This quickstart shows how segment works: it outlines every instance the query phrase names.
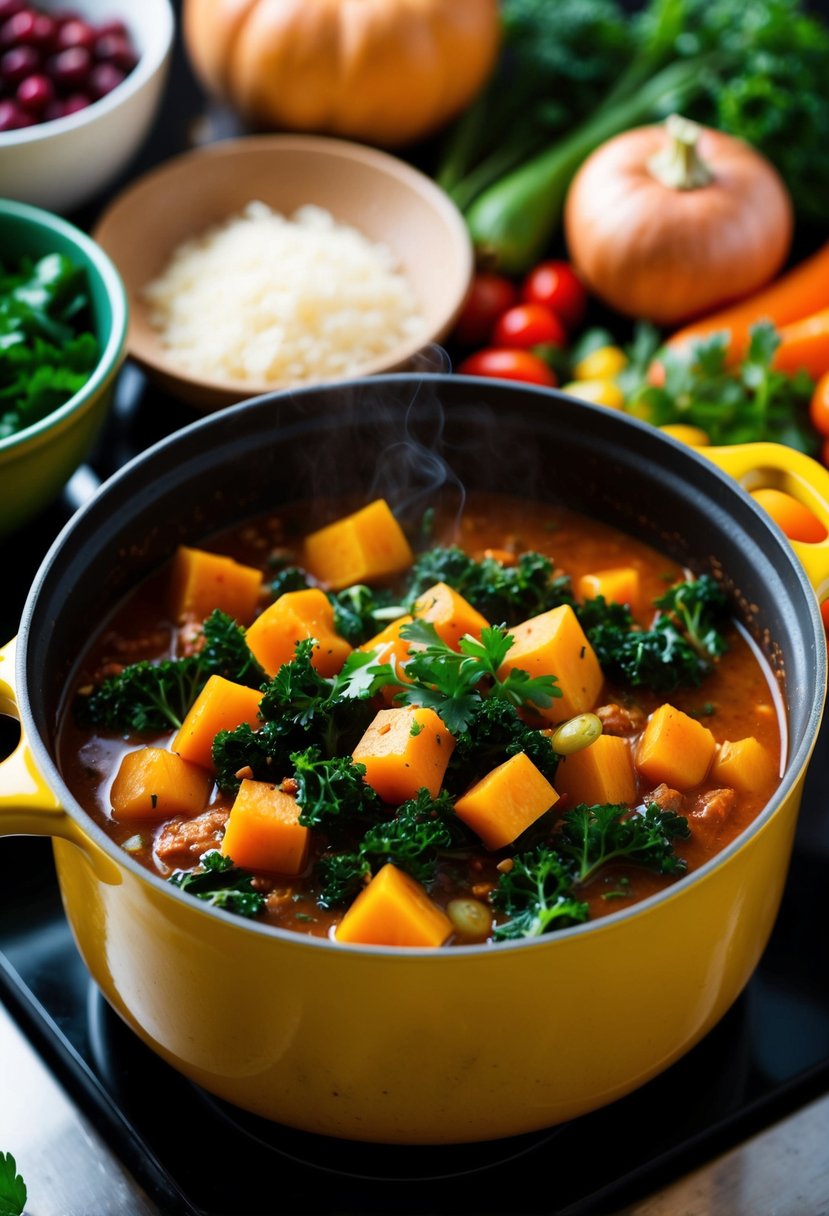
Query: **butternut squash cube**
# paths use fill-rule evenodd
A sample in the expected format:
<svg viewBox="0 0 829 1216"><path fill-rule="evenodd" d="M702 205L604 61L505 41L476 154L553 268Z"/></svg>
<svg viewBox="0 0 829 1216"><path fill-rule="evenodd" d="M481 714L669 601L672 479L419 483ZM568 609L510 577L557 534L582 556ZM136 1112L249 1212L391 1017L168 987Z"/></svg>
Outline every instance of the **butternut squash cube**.
<svg viewBox="0 0 829 1216"><path fill-rule="evenodd" d="M385 500L378 499L357 511L308 535L304 543L301 563L319 582L336 591L356 583L371 583L383 580L406 570L413 562L413 553L403 531Z"/></svg>
<svg viewBox="0 0 829 1216"><path fill-rule="evenodd" d="M360 652L375 652L377 662L390 664L399 677L400 683L396 685L387 685L378 694L387 704L391 705L396 691L405 683L409 682L405 674L404 665L409 657L411 645L408 641L400 636L401 627L412 622L412 615L406 614L388 624L384 629L359 647Z"/></svg>
<svg viewBox="0 0 829 1216"><path fill-rule="evenodd" d="M189 711L171 744L171 750L185 759L209 769L213 768L211 750L214 737L221 730L231 730L245 722L254 728L259 726L258 706L262 695L260 691L238 684L218 675L211 675Z"/></svg>
<svg viewBox="0 0 829 1216"><path fill-rule="evenodd" d="M415 796L420 788L426 788L433 798L439 793L447 765L455 745L455 740L436 713L428 707L406 707L379 710L352 753L353 760L366 766L365 780L387 804L397 805Z"/></svg>
<svg viewBox="0 0 829 1216"><path fill-rule="evenodd" d="M439 947L451 936L453 929L451 920L431 899L422 885L389 862L380 869L347 910L335 932L336 940L347 943L401 947Z"/></svg>
<svg viewBox="0 0 829 1216"><path fill-rule="evenodd" d="M707 775L715 753L716 743L713 734L696 719L665 702L651 715L638 743L634 764L644 778L655 786L664 783L678 790L688 790L699 784Z"/></svg>
<svg viewBox="0 0 829 1216"><path fill-rule="evenodd" d="M635 612L640 596L640 580L638 570L630 565L605 569L584 575L578 580L577 593L581 599L590 599L602 596L606 601L629 605Z"/></svg>
<svg viewBox="0 0 829 1216"><path fill-rule="evenodd" d="M214 609L220 609L242 625L247 625L253 620L261 592L263 575L260 570L240 563L227 556L180 545L173 558L170 590L171 612L175 620L206 619Z"/></svg>
<svg viewBox="0 0 829 1216"><path fill-rule="evenodd" d="M636 782L631 749L626 739L618 736L600 735L592 744L561 759L556 772L556 782L561 795L568 795L573 804L584 803L589 805L618 804L633 805L636 801Z"/></svg>
<svg viewBox="0 0 829 1216"><path fill-rule="evenodd" d="M205 809L212 787L212 777L203 767L196 765L165 749L148 746L125 753L111 787L110 800L115 818L120 821L139 819L164 819L176 815L191 817Z"/></svg>
<svg viewBox="0 0 829 1216"><path fill-rule="evenodd" d="M720 785L730 787L746 793L762 790L772 783L777 773L774 761L767 748L754 737L750 736L736 741L726 741L722 743L712 765L711 776L713 781Z"/></svg>
<svg viewBox="0 0 829 1216"><path fill-rule="evenodd" d="M514 669L523 669L533 676L552 675L556 677L563 696L553 698L551 705L538 711L545 720L557 723L594 708L603 683L603 674L595 654L582 629L573 609L566 604L529 619L510 630L513 643L498 674L502 677Z"/></svg>
<svg viewBox="0 0 829 1216"><path fill-rule="evenodd" d="M458 651L460 639L467 633L480 640L482 630L490 624L462 595L441 581L423 592L414 605L413 613L415 617L432 623L438 635L446 644Z"/></svg>
<svg viewBox="0 0 829 1216"><path fill-rule="evenodd" d="M324 592L318 587L285 593L261 613L246 632L246 643L268 675L273 676L283 664L293 659L297 641L314 637L318 643L313 649L312 664L321 675L328 678L339 672L352 650L350 644L335 632L333 606Z"/></svg>
<svg viewBox="0 0 829 1216"><path fill-rule="evenodd" d="M456 801L455 812L481 839L487 848L496 850L510 844L525 830L558 801L559 794L524 752L519 752L492 770Z"/></svg>
<svg viewBox="0 0 829 1216"><path fill-rule="evenodd" d="M298 874L305 868L310 844L310 830L299 823L300 807L295 798L266 782L243 779L229 815L220 849L223 855L230 857L237 866L247 869L294 875Z"/></svg>

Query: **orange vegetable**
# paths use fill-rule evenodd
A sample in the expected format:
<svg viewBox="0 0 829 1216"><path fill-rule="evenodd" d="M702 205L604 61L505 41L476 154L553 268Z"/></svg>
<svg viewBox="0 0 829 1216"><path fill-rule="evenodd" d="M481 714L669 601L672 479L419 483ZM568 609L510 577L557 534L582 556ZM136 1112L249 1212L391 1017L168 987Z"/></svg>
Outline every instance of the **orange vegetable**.
<svg viewBox="0 0 829 1216"><path fill-rule="evenodd" d="M310 829L299 823L300 807L295 799L269 783L243 779L229 814L220 851L242 868L285 874L298 874L305 868L310 844Z"/></svg>
<svg viewBox="0 0 829 1216"><path fill-rule="evenodd" d="M405 571L413 562L413 553L403 532L385 500L378 499L363 508L308 535L304 542L301 563L319 582L336 591L354 584L377 582Z"/></svg>
<svg viewBox="0 0 829 1216"><path fill-rule="evenodd" d="M827 530L815 514L803 503L791 494L773 487L765 487L751 491L751 497L764 508L789 539L810 543L818 543L826 538Z"/></svg>
<svg viewBox="0 0 829 1216"><path fill-rule="evenodd" d="M173 557L170 592L171 612L175 620L192 619L203 620L215 609L220 609L241 624L246 625L253 620L261 592L263 575L260 570L242 564L226 556L180 545Z"/></svg>
<svg viewBox="0 0 829 1216"><path fill-rule="evenodd" d="M639 741L635 757L635 764L640 773L655 786L664 783L679 790L687 790L698 784L706 777L715 753L716 743L713 734L696 719L666 703L662 705L651 715Z"/></svg>
<svg viewBox="0 0 829 1216"><path fill-rule="evenodd" d="M432 623L439 637L453 649L458 650L460 639L467 633L480 640L482 629L487 628L489 623L465 598L447 584L440 582L427 589L416 601L413 611L415 617Z"/></svg>
<svg viewBox="0 0 829 1216"><path fill-rule="evenodd" d="M574 804L583 802L589 805L612 803L634 804L636 800L636 785L632 754L627 740L621 737L602 734L591 745L563 758L560 762L556 775L556 783L561 796L567 795Z"/></svg>
<svg viewBox="0 0 829 1216"><path fill-rule="evenodd" d="M750 736L733 742L726 741L721 744L713 763L711 773L712 780L724 786L732 787L743 792L749 792L765 788L776 776L775 763L767 748L754 737Z"/></svg>
<svg viewBox="0 0 829 1216"><path fill-rule="evenodd" d="M829 306L815 313L786 324L779 330L780 342L771 365L779 371L792 375L803 370L816 380L829 371ZM829 286L826 293L829 297Z"/></svg>
<svg viewBox="0 0 829 1216"><path fill-rule="evenodd" d="M386 803L396 805L415 796L420 788L426 788L433 798L440 790L447 765L455 745L454 739L434 710L424 707L399 707L379 711L353 751L352 758L366 767L365 779Z"/></svg>
<svg viewBox="0 0 829 1216"><path fill-rule="evenodd" d="M563 695L554 699L549 707L538 709L541 716L550 721L561 722L593 707L603 684L603 675L595 654L572 608L568 605L563 605L528 620L509 630L514 641L498 674L518 668L525 670L532 676L555 675Z"/></svg>
<svg viewBox="0 0 829 1216"><path fill-rule="evenodd" d="M620 313L671 326L756 291L778 273L789 252L793 231L793 208L786 185L772 164L746 142L717 129L701 127L673 114L665 123L628 129L604 142L588 156L574 176L566 198L564 220L567 247L575 269L592 293Z"/></svg>
<svg viewBox="0 0 829 1216"><path fill-rule="evenodd" d="M829 304L829 241L811 256L801 261L762 290L724 309L710 313L698 321L675 332L668 340L668 348L678 348L726 330L729 334L729 363L739 363L749 346L751 326L762 320L769 320L779 329L823 311Z"/></svg>
<svg viewBox="0 0 829 1216"><path fill-rule="evenodd" d="M488 849L494 850L507 846L559 800L559 794L523 751L514 755L491 771L456 801L455 812L481 839Z"/></svg>
<svg viewBox="0 0 829 1216"><path fill-rule="evenodd" d="M482 88L496 62L502 34L497 0L384 0L380 3L344 3L340 0L208 0L185 0L181 16L185 47L198 79L210 92L234 106L248 123L265 130L320 132L390 147L403 146L431 135L464 109Z"/></svg>
<svg viewBox="0 0 829 1216"><path fill-rule="evenodd" d="M347 910L336 930L336 939L340 942L387 946L418 947L439 947L452 935L453 927L449 918L430 898L424 888L409 875L389 863L380 869Z"/></svg>
<svg viewBox="0 0 829 1216"><path fill-rule="evenodd" d="M149 746L125 753L111 787L110 800L115 818L119 820L146 819L162 820L177 815L191 817L201 812L206 806L212 785L212 777L203 767L193 764L162 748Z"/></svg>
<svg viewBox="0 0 829 1216"><path fill-rule="evenodd" d="M212 675L207 682L191 708L171 744L171 750L187 760L209 769L213 768L211 750L214 737L221 730L230 730L243 723L247 723L254 728L260 725L258 710L261 692L235 683L217 675Z"/></svg>
<svg viewBox="0 0 829 1216"><path fill-rule="evenodd" d="M248 646L267 673L272 676L284 664L294 657L296 642L313 637L317 642L312 654L312 665L325 677L333 676L341 669L352 648L348 642L337 634L334 628L334 609L326 594L318 587L284 593L259 616L245 633Z"/></svg>
<svg viewBox="0 0 829 1216"><path fill-rule="evenodd" d="M583 575L579 580L577 587L577 593L582 600L602 596L606 601L630 605L634 610L640 595L639 572L635 567L627 566L606 569Z"/></svg>
<svg viewBox="0 0 829 1216"><path fill-rule="evenodd" d="M388 704L392 704L395 693L407 681L404 665L410 654L410 643L399 635L403 625L411 623L412 619L411 615L407 614L393 621L371 639L361 645L358 649L364 652L375 651L377 658L377 663L389 663L400 677L400 685L386 685L379 694Z"/></svg>

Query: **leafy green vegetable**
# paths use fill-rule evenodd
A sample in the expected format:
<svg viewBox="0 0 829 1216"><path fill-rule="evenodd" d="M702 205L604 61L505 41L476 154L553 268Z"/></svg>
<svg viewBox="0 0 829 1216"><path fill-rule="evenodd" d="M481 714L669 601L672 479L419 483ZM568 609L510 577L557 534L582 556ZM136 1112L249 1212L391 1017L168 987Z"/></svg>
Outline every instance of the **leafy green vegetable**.
<svg viewBox="0 0 829 1216"><path fill-rule="evenodd" d="M0 1152L0 1216L21 1216L27 1200L27 1187L22 1177L17 1174L17 1167L14 1157L9 1153Z"/></svg>
<svg viewBox="0 0 829 1216"><path fill-rule="evenodd" d="M523 751L550 782L554 783L558 762L549 737L521 720L511 705L504 701L490 698L482 700L475 704L465 729L459 733L447 769L445 780L453 789L464 790L513 755Z"/></svg>
<svg viewBox="0 0 829 1216"><path fill-rule="evenodd" d="M256 781L280 782L289 772L291 753L307 742L307 734L301 727L287 719L264 722L259 729L253 730L247 722L229 730L220 730L214 737L211 752L218 788L229 793L237 793L241 779L237 774L244 771Z"/></svg>
<svg viewBox="0 0 829 1216"><path fill-rule="evenodd" d="M62 254L52 252L35 262L25 257L14 270L0 265L0 439L4 439L39 421L72 397L88 380L99 359L99 344L91 329L86 271Z"/></svg>
<svg viewBox="0 0 829 1216"><path fill-rule="evenodd" d="M426 789L421 789L415 797L404 802L393 817L381 820L370 827L363 837L356 851L323 855L316 866L322 885L320 900L324 906L331 907L348 902L357 894L364 883L389 861L426 886L433 880L436 860L441 852L469 843L466 831L454 815L452 798L445 790L434 799Z"/></svg>
<svg viewBox="0 0 829 1216"><path fill-rule="evenodd" d="M673 851L673 839L688 839L690 834L687 819L650 803L642 813L631 813L627 806L610 804L589 807L582 804L565 813L556 832L555 847L560 856L573 867L575 881L582 883L589 881L599 868L613 861L625 860L654 870L659 873L675 876L686 872L688 864Z"/></svg>
<svg viewBox="0 0 829 1216"><path fill-rule="evenodd" d="M637 350L628 347L629 365L620 378L627 411L656 425L684 423L701 428L715 445L765 441L777 442L815 456L820 442L809 420L809 402L815 385L805 370L792 375L774 370L771 364L781 339L772 322L762 321L752 327L749 348L737 367L727 366L728 334L715 334L690 344L686 350L661 349L658 334L649 327L640 326L634 342ZM656 386L648 383L648 370L656 353L665 371L664 385Z"/></svg>
<svg viewBox="0 0 829 1216"><path fill-rule="evenodd" d="M334 621L336 632L347 639L353 646L358 646L372 638L388 620L403 614L404 610L401 605L389 615L385 610L394 609L395 599L388 590L369 587L363 584L357 584L335 593L328 593L334 608Z"/></svg>
<svg viewBox="0 0 829 1216"><path fill-rule="evenodd" d="M648 687L663 694L679 687L696 687L712 669L714 661L728 648L723 632L728 616L728 603L722 588L710 575L676 584L655 602L660 609L649 630L635 627L629 608L597 597L577 606L577 614L605 675L610 679L634 687Z"/></svg>
<svg viewBox="0 0 829 1216"><path fill-rule="evenodd" d="M355 762L348 755L323 758L318 747L312 746L300 752L293 753L290 758L297 787L297 801L301 808L299 823L310 828L321 828L330 834L341 834L344 829L378 821L382 815L382 803L376 792L365 780L365 766Z"/></svg>
<svg viewBox="0 0 829 1216"><path fill-rule="evenodd" d="M529 113L498 141L497 177L475 165L464 175L453 170L443 181L462 207L477 248L500 269L523 272L548 249L557 230L569 183L583 161L599 144L625 129L663 119L673 112L721 128L750 143L776 166L791 192L799 214L822 220L829 187L829 169L824 152L829 134L829 94L824 86L829 72L829 33L821 15L808 12L801 0L652 0L631 16L629 45L596 39L596 80L603 79L601 56L605 53L608 74L595 106L528 158L524 129L539 122L545 102L571 93L566 69L547 67L547 93L527 106ZM550 5L548 42L567 43L569 6ZM516 78L533 72L533 28L527 15L528 48L514 66ZM465 126L480 121L485 132L495 128L497 117L491 112L464 115ZM491 100L506 111L510 91L497 85ZM612 30L612 9L621 17L623 6L614 4L608 13Z"/></svg>
<svg viewBox="0 0 829 1216"><path fill-rule="evenodd" d="M120 673L107 678L87 696L79 697L75 707L79 715L93 724L115 730L127 730L139 733L177 729L210 676L216 674L253 688L259 688L267 681L267 676L250 651L244 638L244 631L225 613L215 609L203 624L201 644L195 653L182 658L154 662L144 660L125 666Z"/></svg>
<svg viewBox="0 0 829 1216"><path fill-rule="evenodd" d="M561 693L554 676L530 677L525 671L514 669L502 679L497 674L513 642L506 631L497 627L483 628L480 642L468 635L459 640L459 650L454 650L440 638L431 622L418 618L401 628L401 637L422 647L412 653L406 665L406 675L409 681L396 698L401 704L426 706L436 711L454 736L466 730L479 702L486 697L498 698L518 709L529 704L546 707Z"/></svg>
<svg viewBox="0 0 829 1216"><path fill-rule="evenodd" d="M588 905L572 896L572 875L558 854L547 846L539 846L532 852L514 857L512 869L501 876L491 895L492 905L506 914L509 919L495 926L493 933L494 940L511 940L528 937L536 937L553 930L585 922L588 918Z"/></svg>
<svg viewBox="0 0 829 1216"><path fill-rule="evenodd" d="M252 918L262 913L265 907L265 897L253 888L251 875L235 866L231 858L224 856L217 850L212 850L202 855L199 868L192 871L175 871L168 880L183 891L212 905L239 915Z"/></svg>
<svg viewBox="0 0 829 1216"><path fill-rule="evenodd" d="M546 556L530 551L519 554L515 565L506 565L492 556L476 560L456 546L432 548L417 557L412 568L407 598L409 609L429 586L442 581L456 590L490 621L513 626L526 619L559 605L568 583L567 577L555 576L553 562Z"/></svg>

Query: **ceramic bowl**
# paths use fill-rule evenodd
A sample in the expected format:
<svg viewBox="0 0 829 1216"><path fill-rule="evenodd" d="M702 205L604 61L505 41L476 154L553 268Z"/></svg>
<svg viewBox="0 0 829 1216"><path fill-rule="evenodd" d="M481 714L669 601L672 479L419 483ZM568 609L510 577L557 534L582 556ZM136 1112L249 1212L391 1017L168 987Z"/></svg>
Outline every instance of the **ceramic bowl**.
<svg viewBox="0 0 829 1216"><path fill-rule="evenodd" d="M71 5L73 11L95 23L110 19L124 20L140 58L136 66L114 90L83 110L52 121L0 133L0 192L4 197L28 203L66 215L96 197L119 177L141 146L160 107L173 41L176 20L169 0L79 0ZM57 0L40 0L36 7L45 10L59 8Z"/></svg>
<svg viewBox="0 0 829 1216"><path fill-rule="evenodd" d="M41 420L0 440L0 537L8 535L52 502L91 449L104 421L112 398L116 378L126 353L127 306L123 286L112 262L91 239L68 221L49 212L13 201L0 200L0 264L11 270L26 255L35 260L51 252L60 252L85 269L92 312L92 325L100 347L100 360L82 389Z"/></svg>
<svg viewBox="0 0 829 1216"><path fill-rule="evenodd" d="M202 374L183 367L154 324L144 290L160 274L181 244L240 214L249 202L259 201L286 218L308 203L328 212L337 224L349 224L372 243L385 245L410 286L422 318L420 329L380 355L355 363L336 376L315 375L313 381L410 368L425 352L434 351L453 325L468 291L474 266L472 243L461 215L445 193L420 171L390 154L349 141L315 136L265 135L222 140L170 160L129 186L103 214L93 234L118 267L127 288L130 310L128 349L130 356L167 391L201 409L213 410L264 392L292 386L290 378L239 378Z"/></svg>

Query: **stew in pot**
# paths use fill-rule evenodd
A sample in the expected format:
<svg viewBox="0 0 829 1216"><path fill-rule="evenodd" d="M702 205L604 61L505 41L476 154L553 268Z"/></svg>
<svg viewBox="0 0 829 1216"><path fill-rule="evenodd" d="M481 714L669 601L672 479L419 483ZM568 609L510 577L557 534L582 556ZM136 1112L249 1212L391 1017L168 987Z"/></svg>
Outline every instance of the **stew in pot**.
<svg viewBox="0 0 829 1216"><path fill-rule="evenodd" d="M181 546L168 566L136 589L83 655L62 724L59 755L66 782L86 810L136 860L193 897L288 930L350 943L419 947L470 945L537 936L627 908L700 867L740 833L764 806L780 782L783 719L773 679L711 575L696 576L614 527L549 504L472 493L460 519L437 506L414 533L404 531L385 502L331 505L330 523L307 534L302 504L212 539L204 549Z"/></svg>

